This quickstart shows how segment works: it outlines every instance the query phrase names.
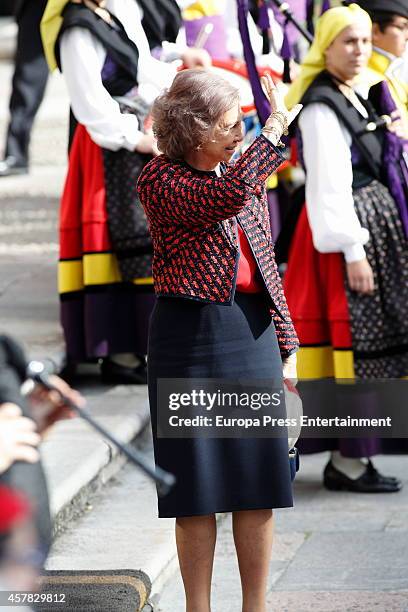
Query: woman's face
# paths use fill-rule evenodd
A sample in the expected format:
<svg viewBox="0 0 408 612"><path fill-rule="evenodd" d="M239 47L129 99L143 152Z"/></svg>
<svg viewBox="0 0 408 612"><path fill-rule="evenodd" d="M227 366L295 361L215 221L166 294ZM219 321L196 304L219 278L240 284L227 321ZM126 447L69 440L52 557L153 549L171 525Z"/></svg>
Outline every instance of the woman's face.
<svg viewBox="0 0 408 612"><path fill-rule="evenodd" d="M372 51L371 40L371 28L366 23L358 23L345 28L334 40L326 50L325 54L326 62L326 69L341 80L346 82L354 79L367 65Z"/></svg>
<svg viewBox="0 0 408 612"><path fill-rule="evenodd" d="M243 135L242 112L238 101L235 106L223 114L218 123L215 127L212 134L207 142L203 143L197 152L215 163L224 162L229 162L241 141L242 143Z"/></svg>

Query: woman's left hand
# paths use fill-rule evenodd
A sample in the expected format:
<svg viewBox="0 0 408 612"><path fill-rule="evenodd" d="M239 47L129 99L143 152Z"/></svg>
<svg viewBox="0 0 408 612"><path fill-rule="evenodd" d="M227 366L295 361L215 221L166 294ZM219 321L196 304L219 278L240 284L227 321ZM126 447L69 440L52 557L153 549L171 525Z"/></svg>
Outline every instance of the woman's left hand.
<svg viewBox="0 0 408 612"><path fill-rule="evenodd" d="M349 286L352 290L362 294L370 295L374 293L375 287L373 271L366 257L365 259L346 263L346 273Z"/></svg>
<svg viewBox="0 0 408 612"><path fill-rule="evenodd" d="M286 107L283 93L278 88L269 74L267 74L261 77L261 83L269 99L271 108L271 114L264 125L267 129L271 124L271 127L276 127L276 121L274 117L274 113L281 113L286 119L288 126L294 121L304 106L300 104L295 105L290 111Z"/></svg>

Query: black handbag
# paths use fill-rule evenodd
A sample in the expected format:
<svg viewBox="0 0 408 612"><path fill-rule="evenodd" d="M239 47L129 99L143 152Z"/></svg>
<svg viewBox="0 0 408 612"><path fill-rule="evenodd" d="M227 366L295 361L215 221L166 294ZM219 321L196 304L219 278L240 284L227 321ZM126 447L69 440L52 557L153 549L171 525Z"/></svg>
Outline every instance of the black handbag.
<svg viewBox="0 0 408 612"><path fill-rule="evenodd" d="M297 448L293 446L293 448L289 450L289 461L291 477L291 480L294 481L296 474L299 470L300 464L299 452Z"/></svg>

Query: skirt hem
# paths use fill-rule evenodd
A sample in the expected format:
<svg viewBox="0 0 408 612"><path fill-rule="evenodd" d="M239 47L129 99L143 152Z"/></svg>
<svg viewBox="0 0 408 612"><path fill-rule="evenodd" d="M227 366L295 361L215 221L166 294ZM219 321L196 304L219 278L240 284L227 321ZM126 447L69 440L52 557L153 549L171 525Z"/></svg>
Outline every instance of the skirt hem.
<svg viewBox="0 0 408 612"><path fill-rule="evenodd" d="M273 506L262 504L243 508L241 507L236 507L228 509L221 509L211 510L204 512L197 512L185 514L178 514L171 513L167 514L159 512L158 518L177 518L199 516L206 516L212 514L220 514L236 512L241 511L245 511L264 510L268 509L272 510L288 508L294 508L293 502L291 505L273 505Z"/></svg>

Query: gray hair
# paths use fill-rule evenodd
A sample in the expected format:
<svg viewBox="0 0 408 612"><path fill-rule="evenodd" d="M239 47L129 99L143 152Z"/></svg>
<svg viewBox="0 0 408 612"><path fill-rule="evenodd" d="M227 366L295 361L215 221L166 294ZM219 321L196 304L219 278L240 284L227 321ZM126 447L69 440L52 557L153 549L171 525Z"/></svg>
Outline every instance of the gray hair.
<svg viewBox="0 0 408 612"><path fill-rule="evenodd" d="M223 78L212 72L200 69L189 69L178 72L170 88L156 99L152 107L153 125L153 131L157 139L159 151L174 159L182 159L188 152L204 143L209 137L222 116L226 112L239 102L239 91Z"/></svg>

